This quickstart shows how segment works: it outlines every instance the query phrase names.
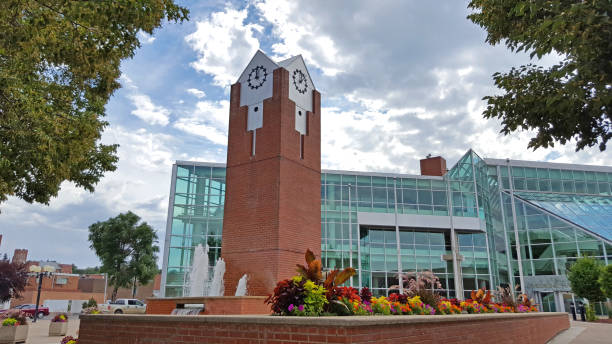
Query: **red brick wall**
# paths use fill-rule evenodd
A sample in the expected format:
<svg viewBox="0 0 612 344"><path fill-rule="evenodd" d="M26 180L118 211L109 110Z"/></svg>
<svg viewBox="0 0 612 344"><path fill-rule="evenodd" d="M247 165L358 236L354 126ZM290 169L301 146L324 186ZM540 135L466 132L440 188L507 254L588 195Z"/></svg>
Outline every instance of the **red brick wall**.
<svg viewBox="0 0 612 344"><path fill-rule="evenodd" d="M273 73L274 84L272 97L263 101L263 127L256 130L256 155L251 157L252 133L246 131L248 107L240 107L240 83L234 84L231 90L225 201L223 230L222 255L226 262L225 295L234 295L238 281L243 274L249 273L248 295L266 295L271 293L278 280L288 278L295 274L295 264L303 262L305 249L310 249L320 256L320 93L313 91L313 113L308 113L308 129L304 141L304 159L300 159L300 135L295 129L295 103L288 98L289 74L287 70L280 68Z"/></svg>
<svg viewBox="0 0 612 344"><path fill-rule="evenodd" d="M437 156L439 157L433 157L420 160L420 165L421 175L436 176L443 176L446 172L447 168L446 167L446 162L444 158Z"/></svg>
<svg viewBox="0 0 612 344"><path fill-rule="evenodd" d="M521 314L504 314L453 316L399 316L379 317L319 318L314 320L283 317L261 317L257 320L242 320L235 318L225 318L218 316L200 317L107 315L81 316L79 334L80 342L92 344L113 343L265 343L426 343L467 343L471 344L490 343L545 343L559 332L570 327L567 314L555 313L532 316ZM353 319L358 320L359 324L347 325ZM344 322L346 326L337 325Z"/></svg>
<svg viewBox="0 0 612 344"><path fill-rule="evenodd" d="M146 314L152 314L169 315L176 307L176 303L187 303L196 304L201 303L205 304L205 310L199 314L206 315L227 315L250 314L271 314L270 306L264 303L265 297L204 297L202 298L190 298L186 299L176 298L151 298L146 301L147 305Z"/></svg>

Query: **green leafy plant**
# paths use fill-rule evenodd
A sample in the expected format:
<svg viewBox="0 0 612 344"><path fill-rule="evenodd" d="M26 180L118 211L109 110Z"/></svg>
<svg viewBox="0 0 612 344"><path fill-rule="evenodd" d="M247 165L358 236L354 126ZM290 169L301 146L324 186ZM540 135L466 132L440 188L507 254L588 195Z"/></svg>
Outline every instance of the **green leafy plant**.
<svg viewBox="0 0 612 344"><path fill-rule="evenodd" d="M27 323L27 315L23 311L16 309L12 309L0 315L0 320L2 320L3 324L3 326L9 326L26 325ZM4 325L4 321L7 321L8 319L7 325Z"/></svg>
<svg viewBox="0 0 612 344"><path fill-rule="evenodd" d="M95 299L92 297L87 301L83 302L82 307L83 309L93 307L97 307L97 303Z"/></svg>
<svg viewBox="0 0 612 344"><path fill-rule="evenodd" d="M309 280L304 283L305 296L304 300L305 310L306 315L311 316L317 316L323 313L325 309L325 305L329 303L326 297L326 289L322 286L317 284Z"/></svg>
<svg viewBox="0 0 612 344"><path fill-rule="evenodd" d="M111 299L115 300L119 287L132 287L132 297L135 297L137 286L146 284L151 281L158 272L156 254L159 250L157 244L157 235L154 229L145 222L140 222L140 217L130 211L101 222L97 222L89 226L89 242L102 263L101 271L108 273L109 283L113 288Z"/></svg>
<svg viewBox="0 0 612 344"><path fill-rule="evenodd" d="M1 0L0 5L0 124L0 203L13 195L27 202L48 203L51 197L56 197L64 180L92 192L106 171L115 171L118 158L115 144L101 144L101 133L108 124L104 119L107 103L114 92L121 86L119 82L121 62L132 57L140 46L138 35L142 31L150 34L166 22L181 22L188 19L188 10L168 0L76 1L61 1Z"/></svg>
<svg viewBox="0 0 612 344"><path fill-rule="evenodd" d="M612 300L612 264L609 264L602 268L602 269L600 273L599 282L603 293L606 298L611 298Z"/></svg>
<svg viewBox="0 0 612 344"><path fill-rule="evenodd" d="M2 321L2 326L18 326L18 321L16 319L12 318L7 318Z"/></svg>
<svg viewBox="0 0 612 344"><path fill-rule="evenodd" d="M598 319L595 312L594 306L593 304L589 304L585 306L586 320L590 322L596 321Z"/></svg>
<svg viewBox="0 0 612 344"><path fill-rule="evenodd" d="M588 299L587 300L591 303L599 302L604 300L604 294L603 294L600 282L601 266L599 262L593 258L589 257L584 257L579 259L570 267L568 277L572 291L579 297Z"/></svg>
<svg viewBox="0 0 612 344"><path fill-rule="evenodd" d="M468 18L487 31L486 41L492 45L503 44L512 51L530 53L531 58L552 54L560 56L561 61L549 67L544 67L530 64L511 69L508 73L495 73L493 77L497 87L503 90L502 94L484 97L488 104L483 116L487 118L497 118L502 120L502 133L506 135L523 130L532 130L538 132L527 146L534 149L551 147L556 142L565 144L575 139L576 151L597 145L602 152L606 149L606 144L612 137L612 119L610 109L612 102L612 68L610 61L612 26L612 3L606 0L592 1L579 1L471 0L468 6L472 11Z"/></svg>

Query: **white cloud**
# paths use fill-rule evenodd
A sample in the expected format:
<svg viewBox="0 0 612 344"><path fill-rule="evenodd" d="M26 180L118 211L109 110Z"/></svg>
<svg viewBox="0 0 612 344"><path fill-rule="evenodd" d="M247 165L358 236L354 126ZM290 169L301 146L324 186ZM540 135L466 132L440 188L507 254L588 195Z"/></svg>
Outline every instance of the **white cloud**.
<svg viewBox="0 0 612 344"><path fill-rule="evenodd" d="M139 93L135 93L128 96L132 103L137 109L131 111L132 114L138 117L149 124L159 124L164 126L169 123L169 119L170 111L163 106L157 105L153 103L149 96Z"/></svg>
<svg viewBox="0 0 612 344"><path fill-rule="evenodd" d="M229 101L223 100L221 101L198 101L189 115L181 118L176 121L173 126L178 129L197 136L203 137L215 144L220 145L227 145L227 136L229 116Z"/></svg>
<svg viewBox="0 0 612 344"><path fill-rule="evenodd" d="M187 89L187 92L193 95L198 98L203 98L207 95L206 94L204 91L194 88L191 88Z"/></svg>
<svg viewBox="0 0 612 344"><path fill-rule="evenodd" d="M299 7L297 2L287 1L268 0L259 2L255 5L264 19L273 25L273 33L281 40L272 45L272 50L276 55L276 59L282 59L301 54L307 62L313 66L321 69L325 75L333 76L343 71L346 64L350 63L350 54L345 54L339 51L334 40L318 25L318 16L314 13L310 13Z"/></svg>
<svg viewBox="0 0 612 344"><path fill-rule="evenodd" d="M142 31L139 31L137 34L137 38L140 40L141 44L146 44L144 45L151 44L155 41L156 38L152 35L150 35Z"/></svg>
<svg viewBox="0 0 612 344"><path fill-rule="evenodd" d="M206 19L196 23L196 31L185 37L186 42L198 53L198 60L190 64L194 69L212 75L215 85L225 88L236 81L241 71L247 64L259 47L259 41L253 34L262 30L262 26L255 24L244 24L248 14L248 8L239 10L227 5L224 11L214 12Z"/></svg>

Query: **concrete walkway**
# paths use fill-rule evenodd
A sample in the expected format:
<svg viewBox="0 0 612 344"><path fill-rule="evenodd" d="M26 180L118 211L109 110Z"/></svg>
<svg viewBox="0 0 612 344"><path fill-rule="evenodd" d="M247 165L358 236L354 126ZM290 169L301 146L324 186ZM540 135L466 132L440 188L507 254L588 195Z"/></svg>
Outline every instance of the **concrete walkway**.
<svg viewBox="0 0 612 344"><path fill-rule="evenodd" d="M607 344L612 343L612 324L600 323L593 323L578 321L574 321L570 319L570 328L558 335L549 342L549 344L600 344L598 343Z"/></svg>
<svg viewBox="0 0 612 344"><path fill-rule="evenodd" d="M39 320L35 323L29 322L28 338L27 339L26 344L59 344L63 338L62 336L50 337L48 335L48 331L49 327L50 319L42 319L44 320ZM66 335L70 335L75 337L79 326L79 319L71 317L68 323L68 330Z"/></svg>

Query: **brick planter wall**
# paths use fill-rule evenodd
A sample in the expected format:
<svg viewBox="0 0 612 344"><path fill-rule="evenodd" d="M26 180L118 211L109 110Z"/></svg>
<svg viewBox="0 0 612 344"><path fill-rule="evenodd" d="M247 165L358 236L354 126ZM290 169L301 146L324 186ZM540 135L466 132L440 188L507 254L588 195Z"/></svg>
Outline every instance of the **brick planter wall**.
<svg viewBox="0 0 612 344"><path fill-rule="evenodd" d="M142 344L151 343L329 343L465 343L473 344L486 343L545 343L561 331L569 328L569 319L567 313L534 313L530 314L499 314L436 316L375 316L353 317L321 317L317 318L264 316L174 316L152 315L82 315L80 323L80 341L87 344L118 343Z"/></svg>
<svg viewBox="0 0 612 344"><path fill-rule="evenodd" d="M146 313L151 314L170 315L172 311L176 308L177 303L186 304L205 304L205 311L200 313L203 315L219 315L242 314L271 314L270 306L264 303L266 297L262 296L230 296L228 297L191 297L169 298L151 298L147 299L147 306Z"/></svg>

